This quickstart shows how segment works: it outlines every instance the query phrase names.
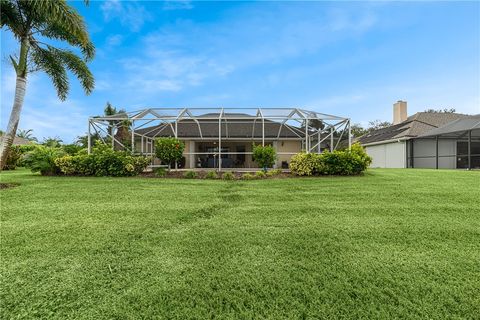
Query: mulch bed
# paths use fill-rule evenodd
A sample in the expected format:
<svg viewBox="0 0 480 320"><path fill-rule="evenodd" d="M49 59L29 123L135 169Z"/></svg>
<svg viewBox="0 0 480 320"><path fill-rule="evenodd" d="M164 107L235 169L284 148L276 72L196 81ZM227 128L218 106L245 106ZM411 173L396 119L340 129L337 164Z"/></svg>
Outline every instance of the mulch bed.
<svg viewBox="0 0 480 320"><path fill-rule="evenodd" d="M167 178L188 179L184 176L187 171L175 171L171 170L173 171L167 172L165 176L158 176L153 172L145 172L139 175L142 177L151 178ZM291 178L298 177L288 172L281 172L283 173L276 174L272 176L268 176L261 178L255 178L258 179L274 179ZM237 180L242 180L243 175L248 173L255 176L255 172L233 172L232 172ZM209 171L194 171L197 173L197 177L194 179L204 179L208 172ZM219 180L226 171L225 172L217 173L217 177Z"/></svg>

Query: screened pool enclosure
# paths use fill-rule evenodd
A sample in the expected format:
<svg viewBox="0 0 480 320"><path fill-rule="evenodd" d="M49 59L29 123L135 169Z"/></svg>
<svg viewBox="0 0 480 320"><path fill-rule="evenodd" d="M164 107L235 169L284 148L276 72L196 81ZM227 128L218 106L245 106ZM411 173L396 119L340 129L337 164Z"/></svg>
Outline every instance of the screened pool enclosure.
<svg viewBox="0 0 480 320"><path fill-rule="evenodd" d="M162 137L175 137L186 143L183 160L171 165L179 169L212 168L220 170L224 168L240 168L251 169L259 167L252 158L252 144L271 145L276 149L278 158L274 167L287 168L292 155L302 151L309 153L320 153L324 151L350 147L351 143L350 119L298 108L148 108L143 110L121 113L110 116L90 117L88 121L88 151L91 152L93 136L119 150L127 150L132 153L151 156L155 156L155 139ZM158 165L158 160L153 161Z"/></svg>

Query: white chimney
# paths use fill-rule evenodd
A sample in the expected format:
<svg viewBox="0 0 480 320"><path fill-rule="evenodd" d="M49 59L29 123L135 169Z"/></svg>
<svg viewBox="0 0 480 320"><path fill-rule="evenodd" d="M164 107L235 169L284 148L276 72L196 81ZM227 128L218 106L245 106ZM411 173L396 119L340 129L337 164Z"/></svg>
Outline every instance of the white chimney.
<svg viewBox="0 0 480 320"><path fill-rule="evenodd" d="M407 103L408 102L399 100L398 102L394 103L393 108L393 125L400 123L406 120L407 118Z"/></svg>

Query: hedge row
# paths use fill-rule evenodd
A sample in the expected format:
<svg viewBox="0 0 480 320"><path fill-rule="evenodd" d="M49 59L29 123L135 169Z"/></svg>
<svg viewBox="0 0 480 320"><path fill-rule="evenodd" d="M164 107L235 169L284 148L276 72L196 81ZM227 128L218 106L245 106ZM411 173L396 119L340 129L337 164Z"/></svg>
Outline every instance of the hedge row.
<svg viewBox="0 0 480 320"><path fill-rule="evenodd" d="M134 176L140 174L151 162L150 158L138 156L132 156L126 152L114 151L108 145L99 144L93 149L91 154L68 155L55 159L55 164L63 174L70 175L99 176Z"/></svg>
<svg viewBox="0 0 480 320"><path fill-rule="evenodd" d="M59 174L93 176L134 176L139 174L150 164L151 159L139 156L133 156L125 152L113 151L109 146L101 144L97 144L93 149L91 154L87 154L83 150L74 155L69 155L61 148L38 146L33 150L27 153L23 162L29 168L34 172L39 172L43 175L55 175Z"/></svg>
<svg viewBox="0 0 480 320"><path fill-rule="evenodd" d="M290 162L289 167L292 173L300 176L323 175L357 175L366 170L371 163L372 159L366 153L363 148L358 144L353 144L350 150L328 152L324 152L320 154L310 153L300 153L293 156Z"/></svg>

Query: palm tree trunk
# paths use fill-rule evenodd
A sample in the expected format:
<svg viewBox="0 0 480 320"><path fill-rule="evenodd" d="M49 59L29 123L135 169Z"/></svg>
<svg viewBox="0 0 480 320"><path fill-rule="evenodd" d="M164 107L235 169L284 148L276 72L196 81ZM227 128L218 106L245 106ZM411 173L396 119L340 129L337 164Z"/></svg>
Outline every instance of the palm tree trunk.
<svg viewBox="0 0 480 320"><path fill-rule="evenodd" d="M16 81L16 86L14 103L11 112L7 130L3 138L0 148L0 170L2 170L3 166L6 162L7 157L14 139L17 129L19 121L25 95L26 87L26 77L17 76Z"/></svg>

